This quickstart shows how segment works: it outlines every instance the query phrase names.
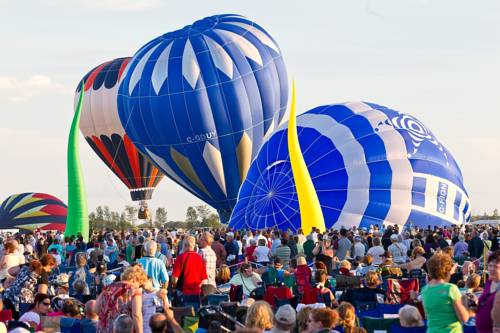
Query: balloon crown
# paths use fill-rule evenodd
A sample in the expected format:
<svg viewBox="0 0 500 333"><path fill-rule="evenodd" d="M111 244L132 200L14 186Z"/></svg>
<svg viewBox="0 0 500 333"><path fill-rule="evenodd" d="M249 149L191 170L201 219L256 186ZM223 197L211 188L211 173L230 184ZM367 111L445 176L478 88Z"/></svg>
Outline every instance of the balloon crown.
<svg viewBox="0 0 500 333"><path fill-rule="evenodd" d="M202 34L215 28L218 24L223 23L221 20L222 19L229 16L235 17L239 17L243 19L245 18L237 14L227 14L223 15L217 15L206 17L202 19L198 20L191 24L187 25L180 29L170 32L166 33L161 37L164 39L171 39L184 38L188 36L194 36Z"/></svg>

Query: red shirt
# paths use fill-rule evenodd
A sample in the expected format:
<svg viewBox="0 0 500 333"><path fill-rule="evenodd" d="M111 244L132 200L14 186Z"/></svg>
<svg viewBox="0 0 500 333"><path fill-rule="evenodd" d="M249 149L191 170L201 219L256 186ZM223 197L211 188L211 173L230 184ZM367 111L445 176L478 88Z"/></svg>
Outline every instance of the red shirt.
<svg viewBox="0 0 500 333"><path fill-rule="evenodd" d="M193 251L189 251L181 254L175 260L172 273L172 277L175 277L179 279L182 270L183 271L182 286L182 292L187 295L199 295L201 292L201 283L203 280L208 278L206 273L206 269L203 261L201 256L197 253Z"/></svg>
<svg viewBox="0 0 500 333"><path fill-rule="evenodd" d="M251 245L245 249L245 255L248 260L249 261L253 261L253 256L254 250L255 250L257 246L255 245Z"/></svg>

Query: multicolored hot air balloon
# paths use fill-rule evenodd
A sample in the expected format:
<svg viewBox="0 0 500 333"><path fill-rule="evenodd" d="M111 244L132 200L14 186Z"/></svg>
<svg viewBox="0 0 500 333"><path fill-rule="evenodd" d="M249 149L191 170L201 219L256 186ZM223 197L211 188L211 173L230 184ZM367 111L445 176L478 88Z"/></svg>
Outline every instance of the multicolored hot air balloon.
<svg viewBox="0 0 500 333"><path fill-rule="evenodd" d="M471 213L469 199L459 166L450 153L424 125L414 117L371 103L356 102L317 107L297 117L297 130L302 153L319 199L326 227L365 227L383 223L418 226L459 224L469 221ZM260 229L271 227L296 230L301 227L299 205L290 163L287 141L287 128L285 124L264 143L250 168L247 177L241 188L229 225L239 229Z"/></svg>
<svg viewBox="0 0 500 333"><path fill-rule="evenodd" d="M179 30L165 34L151 41L141 48L131 60L127 74L120 86L118 107L122 123L133 143L144 153L167 175L180 185L218 210L222 221L227 221L234 205L241 182L245 179L250 163L264 140L280 123L286 111L288 92L288 79L280 49L272 37L259 25L239 15L216 15L198 21Z"/></svg>
<svg viewBox="0 0 500 333"><path fill-rule="evenodd" d="M67 207L62 201L55 197L44 193L23 193L9 196L0 206L0 229L17 229L34 230L38 228L42 230L53 230L64 231L66 223Z"/></svg>
<svg viewBox="0 0 500 333"><path fill-rule="evenodd" d="M82 79L85 91L80 123L80 128L90 146L104 162L119 178L129 189L133 201L142 201L151 199L153 191L164 175L141 153L134 146L123 128L118 115L117 102L117 96L119 83L131 58L119 58L102 64L92 70ZM80 95L81 81L75 92L75 105Z"/></svg>

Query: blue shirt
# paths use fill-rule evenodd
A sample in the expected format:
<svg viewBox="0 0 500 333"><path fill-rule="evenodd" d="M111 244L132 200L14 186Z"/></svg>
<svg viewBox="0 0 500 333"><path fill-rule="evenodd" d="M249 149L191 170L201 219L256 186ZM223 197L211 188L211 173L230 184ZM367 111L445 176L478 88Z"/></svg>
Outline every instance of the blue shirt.
<svg viewBox="0 0 500 333"><path fill-rule="evenodd" d="M166 284L168 281L168 275L165 264L159 259L150 257L144 257L136 261L144 268L144 269L149 279L151 279L154 290L159 290L162 284Z"/></svg>

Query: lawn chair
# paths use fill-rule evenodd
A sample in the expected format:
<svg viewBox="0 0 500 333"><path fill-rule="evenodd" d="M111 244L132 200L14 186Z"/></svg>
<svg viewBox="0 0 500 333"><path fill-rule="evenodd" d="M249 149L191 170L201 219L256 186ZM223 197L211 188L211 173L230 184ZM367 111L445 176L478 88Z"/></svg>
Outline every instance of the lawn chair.
<svg viewBox="0 0 500 333"><path fill-rule="evenodd" d="M398 318L387 318L389 319L381 318L365 317L361 319L361 326L366 329L367 333L375 333L388 332L391 326L396 323L400 323Z"/></svg>
<svg viewBox="0 0 500 333"><path fill-rule="evenodd" d="M419 293L419 283L418 279L386 279L386 289L387 291L386 296L389 304L405 304L410 303L411 299L410 295L412 291Z"/></svg>

